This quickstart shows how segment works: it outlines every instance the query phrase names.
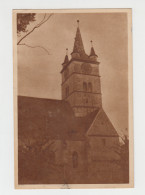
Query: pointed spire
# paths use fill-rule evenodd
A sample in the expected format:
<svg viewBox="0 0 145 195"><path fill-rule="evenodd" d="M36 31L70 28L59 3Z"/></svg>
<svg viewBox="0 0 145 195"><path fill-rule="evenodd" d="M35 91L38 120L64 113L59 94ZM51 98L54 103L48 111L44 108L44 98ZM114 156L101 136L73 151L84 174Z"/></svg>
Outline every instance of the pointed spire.
<svg viewBox="0 0 145 195"><path fill-rule="evenodd" d="M66 54L68 57L68 48L66 48Z"/></svg>
<svg viewBox="0 0 145 195"><path fill-rule="evenodd" d="M88 57L85 52L83 43L80 31L79 26L79 20L77 20L78 25L76 33L74 45L72 55L73 53L77 54L77 56L81 57L79 58L84 58Z"/></svg>
<svg viewBox="0 0 145 195"><path fill-rule="evenodd" d="M90 43L91 41L91 47L90 56L97 56L98 57L95 52L94 48L93 47L93 41L91 39Z"/></svg>
<svg viewBox="0 0 145 195"><path fill-rule="evenodd" d="M91 47L93 47L93 41L91 39L90 43L91 41Z"/></svg>
<svg viewBox="0 0 145 195"><path fill-rule="evenodd" d="M62 65L64 65L68 63L69 62L68 53L68 48L66 48L66 53L64 61Z"/></svg>
<svg viewBox="0 0 145 195"><path fill-rule="evenodd" d="M79 28L79 20L77 20L78 26Z"/></svg>

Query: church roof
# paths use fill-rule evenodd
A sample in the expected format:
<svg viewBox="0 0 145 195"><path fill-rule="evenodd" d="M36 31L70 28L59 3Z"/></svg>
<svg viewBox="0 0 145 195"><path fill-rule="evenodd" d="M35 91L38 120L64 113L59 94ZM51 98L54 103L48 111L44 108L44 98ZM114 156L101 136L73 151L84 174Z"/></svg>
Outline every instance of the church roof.
<svg viewBox="0 0 145 195"><path fill-rule="evenodd" d="M40 98L28 97L22 96L18 96L18 135L21 141L24 139L41 139L45 138L49 139L68 140L80 141L86 139L86 134L90 136L92 135L103 136L118 136L114 128L109 119L103 110L104 109L100 109L93 112L84 117L75 117L72 109L69 103L65 101L61 100L56 100Z"/></svg>
<svg viewBox="0 0 145 195"><path fill-rule="evenodd" d="M87 135L90 136L102 136L106 137L107 136L111 137L113 136L118 137L118 134L108 117L103 109L104 108L100 108L100 109L96 116L95 117L95 118L90 127L88 130Z"/></svg>
<svg viewBox="0 0 145 195"><path fill-rule="evenodd" d="M94 119L97 111L94 112L83 118L75 117L73 111L68 102L61 100L56 100L40 98L28 97L22 96L18 96L18 132L19 136L23 139L24 138L32 137L32 139L35 137L43 137L41 138L46 137L53 139L58 139L79 140L84 140L86 132Z"/></svg>

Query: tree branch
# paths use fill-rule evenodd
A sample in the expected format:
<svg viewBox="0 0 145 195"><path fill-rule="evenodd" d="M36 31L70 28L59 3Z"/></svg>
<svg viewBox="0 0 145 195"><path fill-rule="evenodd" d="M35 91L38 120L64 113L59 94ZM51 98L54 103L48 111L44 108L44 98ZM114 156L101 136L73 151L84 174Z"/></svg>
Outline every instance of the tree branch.
<svg viewBox="0 0 145 195"><path fill-rule="evenodd" d="M34 26L34 28L25 35L17 43L17 45L20 45L21 41L26 38L28 35L30 35L36 28L39 28L41 25L48 21L53 14L53 13L48 16L47 18L46 18L46 14L44 16L41 22L37 24L36 26ZM45 19L46 18L46 19Z"/></svg>
<svg viewBox="0 0 145 195"><path fill-rule="evenodd" d="M23 43L19 44L21 46L26 46L32 48L40 48L44 50L49 56L50 54L47 49L41 46L31 46L27 44Z"/></svg>

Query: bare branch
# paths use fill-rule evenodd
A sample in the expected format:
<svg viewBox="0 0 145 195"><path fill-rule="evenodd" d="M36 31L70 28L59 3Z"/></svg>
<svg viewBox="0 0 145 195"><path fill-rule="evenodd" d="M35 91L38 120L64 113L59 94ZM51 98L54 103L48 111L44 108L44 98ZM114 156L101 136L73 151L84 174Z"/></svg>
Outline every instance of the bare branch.
<svg viewBox="0 0 145 195"><path fill-rule="evenodd" d="M36 28L39 28L41 25L48 21L53 14L53 13L48 16L47 18L46 18L46 14L44 16L41 22L37 24L36 26L34 26L34 28L25 35L17 43L17 45L20 45L21 41L26 38L28 35L30 35ZM46 18L46 19L45 19Z"/></svg>
<svg viewBox="0 0 145 195"><path fill-rule="evenodd" d="M46 17L46 13L45 13L43 18L41 22L39 24L43 22L44 21Z"/></svg>
<svg viewBox="0 0 145 195"><path fill-rule="evenodd" d="M41 23L45 21L46 15L46 13L45 13L43 18L41 22L36 25L38 27Z"/></svg>
<svg viewBox="0 0 145 195"><path fill-rule="evenodd" d="M18 45L22 46L26 46L32 48L40 48L44 50L49 56L50 54L47 49L41 46L31 46L27 44L23 43Z"/></svg>
<svg viewBox="0 0 145 195"><path fill-rule="evenodd" d="M53 13L51 14L45 19L46 16L44 16L44 19L37 25L37 28L40 27L42 24L44 24L45 22L48 21L48 20L53 15ZM45 20L44 20L45 19Z"/></svg>

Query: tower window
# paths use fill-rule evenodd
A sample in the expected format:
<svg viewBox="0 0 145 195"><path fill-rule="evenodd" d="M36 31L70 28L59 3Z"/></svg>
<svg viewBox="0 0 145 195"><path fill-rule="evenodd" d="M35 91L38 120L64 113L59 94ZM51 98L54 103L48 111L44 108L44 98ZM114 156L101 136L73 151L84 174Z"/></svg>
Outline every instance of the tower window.
<svg viewBox="0 0 145 195"><path fill-rule="evenodd" d="M73 168L77 168L78 166L78 154L75 150L72 155Z"/></svg>
<svg viewBox="0 0 145 195"><path fill-rule="evenodd" d="M92 83L90 81L88 84L88 91L91 92L92 92Z"/></svg>
<svg viewBox="0 0 145 195"><path fill-rule="evenodd" d="M83 91L87 91L87 83L85 82L83 82Z"/></svg>

